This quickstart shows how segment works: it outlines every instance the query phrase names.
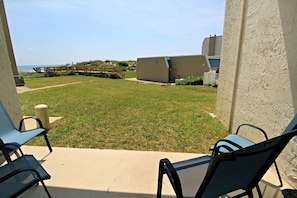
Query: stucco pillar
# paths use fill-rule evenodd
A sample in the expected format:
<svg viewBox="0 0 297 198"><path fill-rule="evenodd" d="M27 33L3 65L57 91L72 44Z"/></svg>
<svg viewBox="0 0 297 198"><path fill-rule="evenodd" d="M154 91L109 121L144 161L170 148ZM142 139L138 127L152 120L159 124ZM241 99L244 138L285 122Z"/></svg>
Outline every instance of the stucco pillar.
<svg viewBox="0 0 297 198"><path fill-rule="evenodd" d="M3 0L0 0L0 14L2 23L5 36L6 43L9 57L11 65L11 70L12 68L13 75L18 75L18 71L17 67L13 50L13 48L9 31L8 22L7 24L7 19L5 11L4 4Z"/></svg>
<svg viewBox="0 0 297 198"><path fill-rule="evenodd" d="M7 44L10 39L9 34L7 28L7 24L3 24L6 20L5 13L3 5L3 0L0 0L0 56L0 94L0 101L2 102L16 127L18 127L19 123L19 122L22 118L22 114L17 94L16 89L15 83L13 78L13 74L11 66L11 63L9 55L9 48Z"/></svg>
<svg viewBox="0 0 297 198"><path fill-rule="evenodd" d="M249 123L260 127L267 132L269 138L280 135L297 112L297 47L297 11L297 1L293 0L227 0L226 5L223 44L216 109L217 117L233 132L241 123ZM296 146L297 142L296 136L287 146L280 155L277 162L282 173L283 179L289 183L293 187L297 188L297 173L296 169L297 165L297 150ZM250 130L244 130L240 133L249 139L256 142L263 141L263 138Z"/></svg>

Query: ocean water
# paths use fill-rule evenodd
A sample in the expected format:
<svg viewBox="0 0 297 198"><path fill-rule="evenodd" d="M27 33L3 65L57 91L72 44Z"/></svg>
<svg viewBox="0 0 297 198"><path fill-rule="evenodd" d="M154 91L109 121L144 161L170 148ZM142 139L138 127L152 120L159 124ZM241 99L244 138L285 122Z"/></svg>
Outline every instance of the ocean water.
<svg viewBox="0 0 297 198"><path fill-rule="evenodd" d="M35 72L33 68L36 67L50 67L61 66L62 64L58 65L18 65L17 67L19 72Z"/></svg>

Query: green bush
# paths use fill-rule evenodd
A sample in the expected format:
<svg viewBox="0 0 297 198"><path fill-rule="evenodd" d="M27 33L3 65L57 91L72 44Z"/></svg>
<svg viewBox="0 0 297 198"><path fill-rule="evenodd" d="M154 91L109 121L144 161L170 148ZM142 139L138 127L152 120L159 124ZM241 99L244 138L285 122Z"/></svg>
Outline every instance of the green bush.
<svg viewBox="0 0 297 198"><path fill-rule="evenodd" d="M125 67L120 67L120 70L124 72L128 71L127 70L127 68Z"/></svg>
<svg viewBox="0 0 297 198"><path fill-rule="evenodd" d="M176 83L176 85L203 85L203 77L201 76L190 76L182 80L178 80Z"/></svg>
<svg viewBox="0 0 297 198"><path fill-rule="evenodd" d="M57 72L49 71L48 72L44 72L43 75L45 77L49 77L60 76Z"/></svg>
<svg viewBox="0 0 297 198"><path fill-rule="evenodd" d="M217 88L218 87L218 83L216 82L214 82L214 84L213 82L211 86Z"/></svg>
<svg viewBox="0 0 297 198"><path fill-rule="evenodd" d="M130 65L128 63L124 61L120 61L119 63L118 61L118 66L123 67L128 67Z"/></svg>
<svg viewBox="0 0 297 198"><path fill-rule="evenodd" d="M75 75L75 72L73 71L69 71L65 72L58 72L58 75L61 76L68 76Z"/></svg>
<svg viewBox="0 0 297 198"><path fill-rule="evenodd" d="M114 72L112 72L109 76L109 78L116 79L120 79L121 78L118 73Z"/></svg>

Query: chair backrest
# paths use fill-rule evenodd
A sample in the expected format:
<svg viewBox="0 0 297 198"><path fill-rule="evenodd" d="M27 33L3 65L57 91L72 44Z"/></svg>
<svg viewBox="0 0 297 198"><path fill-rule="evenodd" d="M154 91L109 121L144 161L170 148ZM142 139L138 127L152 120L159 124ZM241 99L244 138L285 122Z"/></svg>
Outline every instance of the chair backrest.
<svg viewBox="0 0 297 198"><path fill-rule="evenodd" d="M0 134L6 133L10 131L15 129L15 126L12 121L9 115L6 110L1 101L0 102Z"/></svg>
<svg viewBox="0 0 297 198"><path fill-rule="evenodd" d="M195 197L215 197L240 189L251 191L258 183L293 136L297 136L297 129L288 133L284 134L260 143L229 153L224 153L215 157Z"/></svg>
<svg viewBox="0 0 297 198"><path fill-rule="evenodd" d="M297 129L297 113L288 125L284 131L283 134L287 133L293 130Z"/></svg>

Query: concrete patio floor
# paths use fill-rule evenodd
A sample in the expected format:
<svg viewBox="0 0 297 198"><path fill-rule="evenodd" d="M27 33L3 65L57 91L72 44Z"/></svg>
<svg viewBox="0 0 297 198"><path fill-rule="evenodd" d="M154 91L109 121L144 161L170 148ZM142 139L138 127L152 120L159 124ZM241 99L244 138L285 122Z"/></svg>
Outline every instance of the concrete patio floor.
<svg viewBox="0 0 297 198"><path fill-rule="evenodd" d="M36 157L51 176L51 180L46 180L45 182L53 198L54 197L67 197L76 198L80 197L125 198L149 198L156 197L158 170L159 159L168 157L172 162L200 156L196 154L163 152L143 151L111 150L66 148L60 148L54 147L53 152L49 154L48 147L26 146L21 146L25 154L32 154ZM278 185L278 181L275 176L273 170L270 170L261 183L261 189L264 197L271 198L283 197ZM41 185L29 189L19 197L27 197L34 198L47 197ZM165 176L163 191L164 197L174 197L174 193L168 180ZM289 187L286 183L284 188Z"/></svg>

